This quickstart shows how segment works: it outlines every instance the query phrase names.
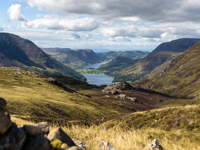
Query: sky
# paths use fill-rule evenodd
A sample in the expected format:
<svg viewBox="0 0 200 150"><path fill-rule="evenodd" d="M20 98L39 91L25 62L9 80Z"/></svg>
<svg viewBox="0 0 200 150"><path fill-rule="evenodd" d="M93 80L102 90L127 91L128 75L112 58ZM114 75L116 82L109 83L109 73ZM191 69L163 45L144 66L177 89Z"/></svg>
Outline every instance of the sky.
<svg viewBox="0 0 200 150"><path fill-rule="evenodd" d="M116 50L146 50L151 51L162 43L181 38L200 38L200 0L1 0L0 5L0 32L6 32L15 34L32 41L40 47L45 48L58 47L76 49L92 49L97 52L101 51Z"/></svg>

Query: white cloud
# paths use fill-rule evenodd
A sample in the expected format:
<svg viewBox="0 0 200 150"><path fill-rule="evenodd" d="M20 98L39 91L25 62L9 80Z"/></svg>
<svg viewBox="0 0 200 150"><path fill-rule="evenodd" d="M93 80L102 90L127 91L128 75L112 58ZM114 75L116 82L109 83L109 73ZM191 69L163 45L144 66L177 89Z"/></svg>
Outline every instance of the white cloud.
<svg viewBox="0 0 200 150"><path fill-rule="evenodd" d="M21 7L21 5L19 4L13 4L8 8L7 12L7 14L8 12L11 20L22 21L27 21L26 17L22 14Z"/></svg>
<svg viewBox="0 0 200 150"><path fill-rule="evenodd" d="M24 28L29 28L42 29L44 28L52 30L58 30L75 31L91 31L97 28L98 28L98 23L95 19L87 17L83 18L79 18L75 17L75 18L70 16L68 17L60 17L56 15L46 15L42 17L44 18L37 19L30 21L26 22L22 22L21 26L19 27Z"/></svg>
<svg viewBox="0 0 200 150"><path fill-rule="evenodd" d="M152 1L146 0L99 0L101 1L93 0L48 0L19 0L28 3L32 7L36 7L40 10L49 11L64 14L84 14L98 17L108 19L117 19L125 21L142 21L140 20L154 22L163 22L170 21L174 22L183 21L192 21L197 22L200 18L199 12L200 4L199 0L150 0Z"/></svg>

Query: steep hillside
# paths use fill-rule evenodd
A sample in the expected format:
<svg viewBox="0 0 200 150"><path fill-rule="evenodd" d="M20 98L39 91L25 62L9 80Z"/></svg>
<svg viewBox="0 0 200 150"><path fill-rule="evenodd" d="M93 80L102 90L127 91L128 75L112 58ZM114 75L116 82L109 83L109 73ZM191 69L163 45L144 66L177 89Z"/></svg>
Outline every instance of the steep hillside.
<svg viewBox="0 0 200 150"><path fill-rule="evenodd" d="M133 59L137 59L142 58L148 55L149 53L150 52L138 51L110 51L106 53L98 53L98 56L105 60L111 60L117 58L119 56L128 58Z"/></svg>
<svg viewBox="0 0 200 150"><path fill-rule="evenodd" d="M200 39L184 38L186 39L182 39L174 40L173 41L160 44L158 47L147 56L136 63L130 67L124 69L121 73L124 74L128 74L137 73L141 74L142 73L148 73L155 69L158 66L171 59L175 56L180 54L180 53L185 51L185 50L199 41L200 41Z"/></svg>
<svg viewBox="0 0 200 150"><path fill-rule="evenodd" d="M154 90L172 95L185 96L196 96L196 99L198 99L200 95L199 96L200 90L200 83L199 85L200 79L200 58L199 60L200 52L200 42L189 48L182 54L172 59L168 67L147 79L137 83L132 84L135 85L133 86L139 85L144 88Z"/></svg>
<svg viewBox="0 0 200 150"><path fill-rule="evenodd" d="M164 51L160 51L158 52L154 52L149 54L149 55L142 59L137 62L131 66L126 68L121 71L122 74L130 74L135 73L139 74L144 73L148 73L155 69L158 66L162 64L168 60L172 59L175 56L181 54L178 52L172 52Z"/></svg>
<svg viewBox="0 0 200 150"><path fill-rule="evenodd" d="M118 57L112 60L111 62L101 65L99 69L98 67L99 70L114 71L119 71L123 69L124 68L128 67L132 65L138 61L138 59L131 59L119 56Z"/></svg>
<svg viewBox="0 0 200 150"><path fill-rule="evenodd" d="M61 74L73 77L78 79L85 80L86 80L82 75L67 67L62 64L44 52L32 42L28 40L22 38L16 35L11 34L7 33L0 33L0 55L2 59L1 60L1 65L16 66L18 66L31 69L39 72L44 74L45 75L57 74Z"/></svg>
<svg viewBox="0 0 200 150"><path fill-rule="evenodd" d="M56 55L62 53L66 51L71 50L70 48L62 48L57 47L53 48L42 48L43 51L48 54L52 56L52 55Z"/></svg>
<svg viewBox="0 0 200 150"><path fill-rule="evenodd" d="M54 58L63 64L67 65L65 66L76 67L84 65L98 63L102 61L102 59L95 54L92 50L88 49L79 49L75 50L72 50L66 51L57 55L53 56Z"/></svg>

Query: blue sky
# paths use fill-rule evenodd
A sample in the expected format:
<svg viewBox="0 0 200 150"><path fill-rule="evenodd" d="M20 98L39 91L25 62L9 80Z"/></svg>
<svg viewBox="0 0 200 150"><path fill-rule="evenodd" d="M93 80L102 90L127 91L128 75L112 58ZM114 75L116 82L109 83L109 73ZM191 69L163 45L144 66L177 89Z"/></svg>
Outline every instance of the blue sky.
<svg viewBox="0 0 200 150"><path fill-rule="evenodd" d="M79 48L88 48L96 51L121 50L152 50L161 43L180 38L200 38L200 1L198 0L146 0L100 0L36 0L10 0L6 1L2 1L0 7L0 32L7 32L15 34L27 39L31 40L40 47L48 48L51 47L59 47L76 49Z"/></svg>

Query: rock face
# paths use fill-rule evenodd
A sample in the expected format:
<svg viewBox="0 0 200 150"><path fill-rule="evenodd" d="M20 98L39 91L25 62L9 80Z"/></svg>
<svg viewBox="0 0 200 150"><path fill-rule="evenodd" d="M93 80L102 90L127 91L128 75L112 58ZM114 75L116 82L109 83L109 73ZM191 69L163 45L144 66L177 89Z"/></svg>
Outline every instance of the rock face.
<svg viewBox="0 0 200 150"><path fill-rule="evenodd" d="M157 139L154 139L151 144L150 144L143 149L144 150L164 150L164 149L159 143Z"/></svg>
<svg viewBox="0 0 200 150"><path fill-rule="evenodd" d="M102 90L102 93L107 94L115 94L122 93L122 90L133 89L134 89L131 85L126 82L122 82L116 85L109 85Z"/></svg>

